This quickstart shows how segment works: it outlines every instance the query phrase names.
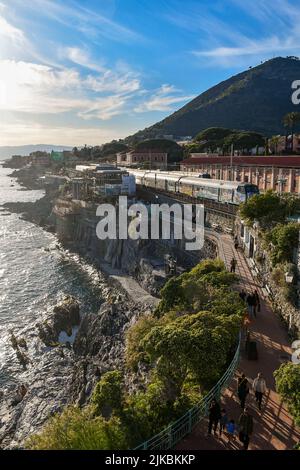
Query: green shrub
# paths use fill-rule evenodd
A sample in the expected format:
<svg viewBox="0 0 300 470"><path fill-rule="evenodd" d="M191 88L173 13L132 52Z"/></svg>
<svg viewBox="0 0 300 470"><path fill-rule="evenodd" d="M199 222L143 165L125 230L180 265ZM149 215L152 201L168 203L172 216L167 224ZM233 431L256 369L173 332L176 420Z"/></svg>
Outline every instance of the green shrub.
<svg viewBox="0 0 300 470"><path fill-rule="evenodd" d="M189 272L176 277L171 278L165 285L161 291L161 300L155 312L156 316L160 317L171 310L177 310L183 312L190 312L195 313L200 310L205 310L210 306L210 301L216 294L214 287L229 286L238 280L235 275L226 271L223 261L217 260L207 260L203 261L196 266Z"/></svg>
<svg viewBox="0 0 300 470"><path fill-rule="evenodd" d="M211 386L220 376L226 364L229 351L236 340L240 324L240 318L236 316L227 317L213 315L209 312L200 312L196 314L188 314L172 320L165 325L154 327L145 337L142 343L144 348L148 353L160 379L164 382L170 398L174 400L180 395L187 379L192 376L198 385L205 389Z"/></svg>
<svg viewBox="0 0 300 470"><path fill-rule="evenodd" d="M72 406L65 409L62 414L58 414L50 418L43 430L29 438L25 446L29 449L34 450L93 450L104 449L111 450L124 449L128 448L126 433L126 429L123 428L119 419L114 417L108 421L101 417L94 417L90 408L81 409L75 406Z"/></svg>
<svg viewBox="0 0 300 470"><path fill-rule="evenodd" d="M274 375L276 383L276 388L278 392L282 397L287 404L290 412L294 418L297 425L300 426L300 364L286 363L288 364L282 364L278 370L274 372Z"/></svg>
<svg viewBox="0 0 300 470"><path fill-rule="evenodd" d="M239 211L242 218L246 220L248 225L252 225L256 219L261 225L263 229L271 227L278 223L284 223L287 217L295 213L300 210L300 200L297 196L288 194L278 194L270 190L264 193L255 195L245 202L240 205Z"/></svg>
<svg viewBox="0 0 300 470"><path fill-rule="evenodd" d="M123 406L123 392L124 386L122 382L123 378L122 373L118 370L106 372L97 384L93 392L91 400L96 415L110 416L113 412L118 413L122 410Z"/></svg>
<svg viewBox="0 0 300 470"><path fill-rule="evenodd" d="M284 273L284 269L282 265L278 265L272 270L271 274L271 278L275 285L280 287L284 287L286 285Z"/></svg>
<svg viewBox="0 0 300 470"><path fill-rule="evenodd" d="M289 223L287 224L279 224L275 226L272 230L266 232L264 235L265 242L272 245L270 252L271 259L274 266L280 263L289 262L293 261L293 251L294 247L298 245L299 233L299 229L300 225L297 223Z"/></svg>

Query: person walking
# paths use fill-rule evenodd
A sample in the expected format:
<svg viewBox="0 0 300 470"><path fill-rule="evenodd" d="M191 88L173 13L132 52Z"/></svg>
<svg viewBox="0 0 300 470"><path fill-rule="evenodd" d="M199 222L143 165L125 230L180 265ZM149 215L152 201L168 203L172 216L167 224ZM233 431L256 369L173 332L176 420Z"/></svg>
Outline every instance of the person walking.
<svg viewBox="0 0 300 470"><path fill-rule="evenodd" d="M221 438L222 434L226 429L226 428L228 421L228 417L225 409L222 409L221 412L220 425L219 430L219 434Z"/></svg>
<svg viewBox="0 0 300 470"><path fill-rule="evenodd" d="M234 244L235 250L238 250L239 244L238 238L237 235L234 237Z"/></svg>
<svg viewBox="0 0 300 470"><path fill-rule="evenodd" d="M252 386L252 388L255 394L255 398L258 405L259 410L261 410L262 401L264 393L265 393L267 388L266 386L266 382L261 373L258 373L257 377L254 380Z"/></svg>
<svg viewBox="0 0 300 470"><path fill-rule="evenodd" d="M237 262L235 258L232 258L230 264L230 271L231 273L235 273Z"/></svg>
<svg viewBox="0 0 300 470"><path fill-rule="evenodd" d="M221 413L220 406L216 399L212 399L209 408L209 418L208 435L211 435L212 428L214 430L214 434L216 434L217 427L219 422L221 418Z"/></svg>
<svg viewBox="0 0 300 470"><path fill-rule="evenodd" d="M254 318L255 314L254 316L254 297L252 293L249 293L246 299L246 301L250 318L250 319Z"/></svg>
<svg viewBox="0 0 300 470"><path fill-rule="evenodd" d="M254 291L254 295L256 302L257 312L260 312L261 307L260 304L260 300L259 295L257 290Z"/></svg>
<svg viewBox="0 0 300 470"><path fill-rule="evenodd" d="M249 384L245 374L241 374L243 375L238 379L238 395L240 402L241 408L244 409L245 405L246 398L249 392Z"/></svg>
<svg viewBox="0 0 300 470"><path fill-rule="evenodd" d="M243 289L239 294L239 296L241 299L241 300L245 301L247 294Z"/></svg>
<svg viewBox="0 0 300 470"><path fill-rule="evenodd" d="M250 442L250 438L253 432L253 419L249 412L248 408L246 407L243 411L239 418L239 438L241 442L242 442L244 446L244 450L248 450L249 442Z"/></svg>
<svg viewBox="0 0 300 470"><path fill-rule="evenodd" d="M235 436L236 427L235 422L232 418L227 424L226 427L228 438L228 442L230 443L231 441Z"/></svg>
<svg viewBox="0 0 300 470"><path fill-rule="evenodd" d="M251 325L251 320L249 316L248 310L247 309L244 313L242 324L244 335L246 340L246 344L247 344L247 340L249 333L250 335L249 329L250 323Z"/></svg>

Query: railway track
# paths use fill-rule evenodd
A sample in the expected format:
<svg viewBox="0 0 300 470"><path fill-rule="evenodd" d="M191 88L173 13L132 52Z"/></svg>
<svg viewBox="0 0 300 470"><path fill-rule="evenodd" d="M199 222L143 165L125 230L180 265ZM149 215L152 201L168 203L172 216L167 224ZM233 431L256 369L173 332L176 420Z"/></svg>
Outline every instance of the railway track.
<svg viewBox="0 0 300 470"><path fill-rule="evenodd" d="M164 190L141 185L137 185L137 187L141 192L146 191L150 192L154 194L160 194L183 203L196 204L203 204L206 210L211 211L234 218L236 217L238 211L238 207L232 204L222 203L204 198L199 197L197 198L190 196L186 194L176 192L171 192Z"/></svg>

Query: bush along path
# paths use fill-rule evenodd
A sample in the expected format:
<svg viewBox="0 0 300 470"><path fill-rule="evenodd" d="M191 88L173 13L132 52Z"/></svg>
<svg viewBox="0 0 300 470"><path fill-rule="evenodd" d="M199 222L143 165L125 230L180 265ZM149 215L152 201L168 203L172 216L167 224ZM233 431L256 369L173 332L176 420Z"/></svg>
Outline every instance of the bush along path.
<svg viewBox="0 0 300 470"><path fill-rule="evenodd" d="M278 369L282 363L289 361L291 351L287 333L280 320L271 309L267 300L263 298L263 292L253 277L250 269L242 252L234 249L232 237L225 235L220 235L219 240L227 269L230 270L230 262L233 257L237 260L236 273L239 279L239 288L247 292L257 290L260 297L260 311L249 326L252 341L256 341L258 356L257 360L248 360L245 351L243 351L238 371L230 386L222 396L221 408L225 408L229 419L234 419L237 425L241 410L239 400L237 396L237 385L238 377L244 372L250 384L250 392L247 397L246 404L254 421L253 433L250 440L249 450L286 450L293 449L300 440L300 433L281 398L275 388L274 371ZM177 445L177 449L192 450L206 450L242 449L243 445L238 438L238 434L230 442L225 434L220 437L218 433L207 436L208 422L205 420L195 427L191 434ZM259 371L266 380L267 391L263 400L261 412L258 408L252 388L252 383Z"/></svg>

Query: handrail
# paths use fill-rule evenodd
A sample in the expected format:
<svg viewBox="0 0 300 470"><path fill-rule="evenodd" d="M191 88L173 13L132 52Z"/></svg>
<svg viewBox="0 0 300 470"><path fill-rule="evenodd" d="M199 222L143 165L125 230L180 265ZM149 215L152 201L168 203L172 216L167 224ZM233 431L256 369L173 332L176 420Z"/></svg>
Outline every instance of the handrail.
<svg viewBox="0 0 300 470"><path fill-rule="evenodd" d="M157 434L138 446L133 450L165 450L173 448L176 444L192 431L193 427L203 419L208 413L210 403L213 398L220 399L222 391L226 388L233 378L235 372L239 361L241 342L241 335L239 335L238 345L233 359L231 363L224 374L214 387L209 391L207 395L202 398L199 403L189 410L176 421Z"/></svg>

